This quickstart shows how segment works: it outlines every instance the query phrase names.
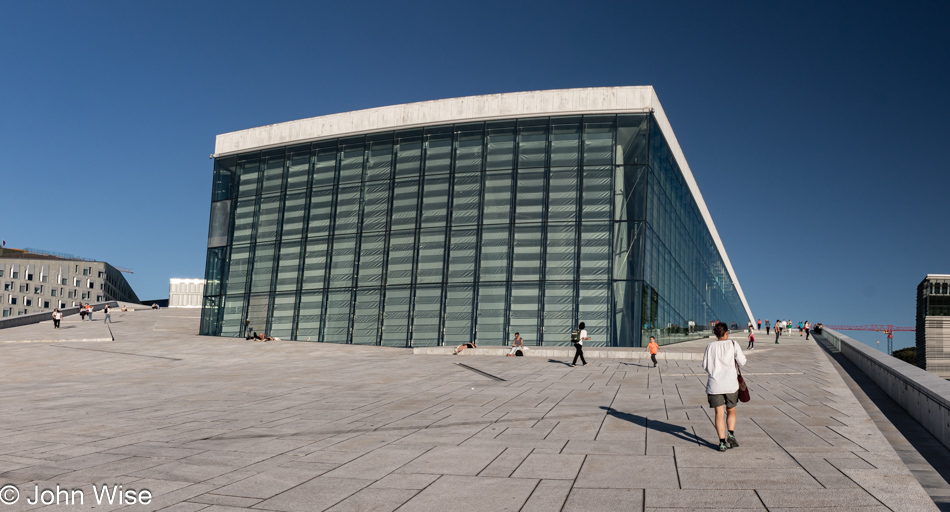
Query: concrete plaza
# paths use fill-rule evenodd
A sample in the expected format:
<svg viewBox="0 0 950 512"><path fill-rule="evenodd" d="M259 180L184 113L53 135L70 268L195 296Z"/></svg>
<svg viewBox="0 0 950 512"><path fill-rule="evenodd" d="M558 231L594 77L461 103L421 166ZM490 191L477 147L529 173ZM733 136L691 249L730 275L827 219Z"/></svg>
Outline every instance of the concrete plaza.
<svg viewBox="0 0 950 512"><path fill-rule="evenodd" d="M13 485L20 491L20 501L1 510L57 510L66 505L28 505L35 489L81 489L84 509L111 510L123 507L97 505L92 486L113 485L151 492L151 503L124 506L129 510L225 511L377 511L738 510L934 510L938 509L863 407L826 354L815 342L793 335L776 344L762 333L745 369L753 400L739 406L738 447L720 454L706 401L701 362L689 357L666 359L654 370L645 358L591 358L587 367L570 368L567 360L539 357L416 355L405 349L281 341L267 343L197 336L197 310L113 312L115 341L76 341L112 339L98 312L93 323L67 316L58 332L50 322L0 331L0 486ZM662 348L667 352L696 353L703 341Z"/></svg>

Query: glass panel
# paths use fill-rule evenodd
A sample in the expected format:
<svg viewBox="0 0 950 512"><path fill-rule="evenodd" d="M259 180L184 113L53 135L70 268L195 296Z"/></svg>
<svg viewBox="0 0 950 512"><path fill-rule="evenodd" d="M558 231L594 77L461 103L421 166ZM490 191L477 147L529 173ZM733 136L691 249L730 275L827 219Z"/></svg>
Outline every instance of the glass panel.
<svg viewBox="0 0 950 512"><path fill-rule="evenodd" d="M517 190L515 200L515 223L541 222L544 217L544 191L545 169L523 169L518 171L517 178Z"/></svg>
<svg viewBox="0 0 950 512"><path fill-rule="evenodd" d="M641 256L643 248L643 222L621 223L623 222L613 223L614 228L613 251L613 278L622 280L641 279Z"/></svg>
<svg viewBox="0 0 950 512"><path fill-rule="evenodd" d="M389 180L391 175L393 147L392 141L386 141L376 141L369 143L370 149L367 157L365 181Z"/></svg>
<svg viewBox="0 0 950 512"><path fill-rule="evenodd" d="M541 252L541 226L515 226L515 240L513 256L513 281L536 281L540 280Z"/></svg>
<svg viewBox="0 0 950 512"><path fill-rule="evenodd" d="M407 287L386 287L385 292L385 297L383 319L382 339L381 344L387 346L403 347L407 346L410 319L411 289Z"/></svg>
<svg viewBox="0 0 950 512"><path fill-rule="evenodd" d="M544 288L543 345L548 346L565 346L570 345L570 334L576 324L574 320L574 314L576 303L574 287L574 283L555 283L547 282Z"/></svg>
<svg viewBox="0 0 950 512"><path fill-rule="evenodd" d="M350 337L350 331L351 289L343 290L329 290L326 298L327 302L326 306L325 325L323 341L333 343L349 343Z"/></svg>
<svg viewBox="0 0 950 512"><path fill-rule="evenodd" d="M456 164L456 172L459 173L481 171L482 165L483 130L475 131L462 131L457 134Z"/></svg>
<svg viewBox="0 0 950 512"><path fill-rule="evenodd" d="M285 201L282 230L281 236L282 240L294 239L298 239L303 236L304 228L304 218L306 206L306 197L305 193L296 193L287 195Z"/></svg>
<svg viewBox="0 0 950 512"><path fill-rule="evenodd" d="M585 223L581 225L580 262L580 280L606 280L609 276L608 272L610 255L610 224L594 223Z"/></svg>
<svg viewBox="0 0 950 512"><path fill-rule="evenodd" d="M548 174L548 198L547 210L548 222L575 222L577 217L576 213L577 207L577 186L579 179L579 168L551 168Z"/></svg>
<svg viewBox="0 0 950 512"><path fill-rule="evenodd" d="M287 182L286 191L291 191L305 189L308 185L311 157L311 153L309 150L304 152L293 153L289 159Z"/></svg>
<svg viewBox="0 0 950 512"><path fill-rule="evenodd" d="M545 266L545 279L549 281L553 280L564 281L575 281L575 277L577 253L576 229L574 224L548 224L547 229L547 236Z"/></svg>
<svg viewBox="0 0 950 512"><path fill-rule="evenodd" d="M251 293L260 292L266 292L271 290L271 283L273 276L273 267L275 256L275 247L273 244L257 245L254 252L254 261L252 269L252 278Z"/></svg>
<svg viewBox="0 0 950 512"><path fill-rule="evenodd" d="M380 288L362 288L356 290L356 301L354 315L354 323L353 344L370 345L376 345L379 333L380 299Z"/></svg>
<svg viewBox="0 0 950 512"><path fill-rule="evenodd" d="M617 346L645 346L648 340L639 340L640 331L635 314L640 310L639 300L642 283L637 281L617 282L613 283L614 299L613 333L612 338Z"/></svg>
<svg viewBox="0 0 950 512"><path fill-rule="evenodd" d="M487 146L486 169L510 169L514 168L514 163L515 129L513 126L501 126L493 127L493 124L489 124L487 130Z"/></svg>
<svg viewBox="0 0 950 512"><path fill-rule="evenodd" d="M471 341L473 332L472 315L474 303L473 299L474 287L470 285L452 285L447 287L446 294L445 333L444 344L448 346L454 346Z"/></svg>
<svg viewBox="0 0 950 512"><path fill-rule="evenodd" d="M242 246L240 247L233 247L231 251L231 256L228 263L228 274L227 283L224 291L230 295L234 295L244 293L246 289L248 276L250 267L250 246Z"/></svg>
<svg viewBox="0 0 950 512"><path fill-rule="evenodd" d="M281 198L278 196L271 196L260 200L260 211L258 217L256 239L257 243L268 242L273 242L276 238L279 227L279 218L280 202Z"/></svg>
<svg viewBox="0 0 950 512"><path fill-rule="evenodd" d="M283 339L291 339L293 328L293 321L296 298L293 292L288 294L277 294L274 299L270 331L266 334Z"/></svg>
<svg viewBox="0 0 950 512"><path fill-rule="evenodd" d="M341 152L339 179L339 184L358 182L362 180L362 176L364 152L364 144L361 137L355 141L341 144L340 154Z"/></svg>
<svg viewBox="0 0 950 512"><path fill-rule="evenodd" d="M416 246L416 235L415 231L403 231L401 232L393 231L391 235L389 246L389 255L386 273L386 284L411 284L413 275L413 264Z"/></svg>
<svg viewBox="0 0 950 512"><path fill-rule="evenodd" d="M356 237L351 235L333 237L333 241L330 265L330 269L329 288L353 287L354 268L356 249Z"/></svg>
<svg viewBox="0 0 950 512"><path fill-rule="evenodd" d="M362 187L359 185L349 185L339 187L337 196L334 233L336 235L343 233L355 233L357 229L358 225L360 209L360 200Z"/></svg>
<svg viewBox="0 0 950 512"><path fill-rule="evenodd" d="M510 215L511 211L512 171L499 171L485 174L485 194L482 218L482 223L485 224L507 223L511 222Z"/></svg>
<svg viewBox="0 0 950 512"><path fill-rule="evenodd" d="M384 234L372 235L364 234L361 241L359 262L358 267L358 287L371 286L375 287L381 285L385 250L385 242L386 238Z"/></svg>
<svg viewBox="0 0 950 512"><path fill-rule="evenodd" d="M292 291L297 289L298 278L300 263L300 259L301 243L298 241L282 242L280 249L277 274L275 289L278 291Z"/></svg>
<svg viewBox="0 0 950 512"><path fill-rule="evenodd" d="M451 157L453 141L453 137L450 129L442 133L428 133L446 130L441 128L426 129L427 132L425 136L426 142L425 146L426 150L425 175L449 173L451 167Z"/></svg>
<svg viewBox="0 0 950 512"><path fill-rule="evenodd" d="M205 278L206 282L205 287L203 292L205 296L214 295L218 295L223 292L222 287L224 278L225 262L224 256L227 250L226 246L217 248L208 249L207 253Z"/></svg>
<svg viewBox="0 0 950 512"><path fill-rule="evenodd" d="M612 123L585 123L584 146L584 165L610 165L614 163L612 157L614 128Z"/></svg>
<svg viewBox="0 0 950 512"><path fill-rule="evenodd" d="M479 202L481 191L481 176L477 174L464 175L456 176L452 189L453 196L452 211L452 226L469 225L476 225L478 222L478 216L480 207Z"/></svg>
<svg viewBox="0 0 950 512"><path fill-rule="evenodd" d="M580 159L580 124L579 119L574 122L564 119L558 120L552 120L551 135L551 150L550 167L578 167Z"/></svg>
<svg viewBox="0 0 950 512"><path fill-rule="evenodd" d="M482 239L478 247L480 251L479 278L480 282L503 282L508 280L508 273L510 245L508 226L483 228Z"/></svg>
<svg viewBox="0 0 950 512"><path fill-rule="evenodd" d="M249 160L238 164L239 179L238 192L239 197L254 196L258 194L258 184L260 176L260 170L259 159Z"/></svg>
<svg viewBox="0 0 950 512"><path fill-rule="evenodd" d="M231 200L223 200L212 203L208 241L208 247L222 247L227 246L227 242L230 229L231 207Z"/></svg>
<svg viewBox="0 0 950 512"><path fill-rule="evenodd" d="M395 150L396 160L396 177L417 176L420 172L422 148L422 141L421 137L407 137L403 138L397 138Z"/></svg>
<svg viewBox="0 0 950 512"><path fill-rule="evenodd" d="M299 306L297 335L296 339L303 341L319 341L321 322L323 315L323 290L315 290L302 292Z"/></svg>
<svg viewBox="0 0 950 512"><path fill-rule="evenodd" d="M510 314L509 331L513 337L513 332L519 332L525 340L533 340L538 340L538 333L540 296L538 283L512 283L510 290ZM530 345L531 341L525 342Z"/></svg>
<svg viewBox="0 0 950 512"><path fill-rule="evenodd" d="M643 114L618 116L617 141L617 164L646 164L648 155L649 115Z"/></svg>
<svg viewBox="0 0 950 512"><path fill-rule="evenodd" d="M478 286L478 306L476 316L476 330L475 337L478 344L491 345L503 345L507 337L506 324L506 300L507 290L505 284L487 284L483 283Z"/></svg>
<svg viewBox="0 0 950 512"><path fill-rule="evenodd" d="M592 339L585 342L585 346L605 346L608 331L610 310L609 289L610 285L606 283L579 283L579 322L585 322L588 333Z"/></svg>
<svg viewBox="0 0 950 512"><path fill-rule="evenodd" d="M212 201L228 200L233 198L233 189L235 181L236 165L236 158L232 157L231 158L219 159L215 159L215 167L213 188L212 195Z"/></svg>
<svg viewBox="0 0 950 512"><path fill-rule="evenodd" d="M262 333L266 333L267 322L269 314L269 310L270 296L266 294L249 295L247 318L249 322L249 329L253 332Z"/></svg>
<svg viewBox="0 0 950 512"><path fill-rule="evenodd" d="M525 168L544 167L546 162L547 138L547 131L546 120L544 125L528 126L518 126L518 164L519 168ZM533 123L539 122L536 120L529 120L526 122Z"/></svg>
<svg viewBox="0 0 950 512"><path fill-rule="evenodd" d="M425 229L420 231L419 250L417 273L417 283L438 283L443 282L444 259L446 251L445 240L445 229Z"/></svg>
<svg viewBox="0 0 950 512"><path fill-rule="evenodd" d="M321 187L329 187L334 185L337 156L337 150L335 146L331 148L320 148L316 152L314 168L313 187L315 190Z"/></svg>
<svg viewBox="0 0 950 512"><path fill-rule="evenodd" d="M585 168L583 172L582 184L582 221L601 221L610 219L611 187L611 169Z"/></svg>
<svg viewBox="0 0 950 512"><path fill-rule="evenodd" d="M312 239L307 241L302 284L302 289L312 289L323 288L325 284L326 263L327 259L328 239L324 238L320 239Z"/></svg>
<svg viewBox="0 0 950 512"><path fill-rule="evenodd" d="M390 184L387 180L386 182L368 183L364 185L364 193L363 232L378 231L385 231L390 214L389 202Z"/></svg>
<svg viewBox="0 0 950 512"><path fill-rule="evenodd" d="M427 177L424 179L423 192L423 203L421 215L421 227L445 226L447 222L447 216L449 193L449 179L446 177Z"/></svg>
<svg viewBox="0 0 950 512"><path fill-rule="evenodd" d="M474 229L463 230L459 229L453 229L450 233L450 248L448 262L448 282L463 282L472 283L475 279L475 264L477 244L477 231Z"/></svg>
<svg viewBox="0 0 950 512"><path fill-rule="evenodd" d="M234 231L232 244L236 246L248 244L251 242L253 233L255 207L257 202L256 198L243 198L238 200L234 216Z"/></svg>
<svg viewBox="0 0 950 512"><path fill-rule="evenodd" d="M274 156L265 158L262 189L262 194L267 194L280 193L283 184L284 164L284 155Z"/></svg>
<svg viewBox="0 0 950 512"><path fill-rule="evenodd" d="M442 291L441 286L421 286L416 288L411 337L411 346L438 346L441 341L440 321L441 315Z"/></svg>
<svg viewBox="0 0 950 512"><path fill-rule="evenodd" d="M315 188L312 192L310 207L307 236L311 238L328 236L330 230L332 215L333 191L331 188L323 188L319 189Z"/></svg>
<svg viewBox="0 0 950 512"><path fill-rule="evenodd" d="M645 166L631 167L621 167L617 166L614 181L614 220L641 220L645 219L646 197L646 186L647 174Z"/></svg>
<svg viewBox="0 0 950 512"><path fill-rule="evenodd" d="M224 297L224 310L222 318L221 331L221 336L242 336L244 332L244 318L245 296L243 295L229 295Z"/></svg>
<svg viewBox="0 0 950 512"><path fill-rule="evenodd" d="M400 179L395 182L394 186L392 210L390 214L392 221L391 230L415 229L418 215L418 199L419 187L417 178Z"/></svg>

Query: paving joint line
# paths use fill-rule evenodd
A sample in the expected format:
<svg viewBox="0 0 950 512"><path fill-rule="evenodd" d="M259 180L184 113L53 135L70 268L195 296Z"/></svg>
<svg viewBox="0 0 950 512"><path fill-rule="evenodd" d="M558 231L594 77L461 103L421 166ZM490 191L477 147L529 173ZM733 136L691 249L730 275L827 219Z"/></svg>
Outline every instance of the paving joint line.
<svg viewBox="0 0 950 512"><path fill-rule="evenodd" d="M157 356L151 355L130 353L87 348L79 347L71 347L59 345L45 345L48 346L80 350L94 351L101 352L117 354L141 357L164 359L174 361L182 361L182 359L162 356Z"/></svg>

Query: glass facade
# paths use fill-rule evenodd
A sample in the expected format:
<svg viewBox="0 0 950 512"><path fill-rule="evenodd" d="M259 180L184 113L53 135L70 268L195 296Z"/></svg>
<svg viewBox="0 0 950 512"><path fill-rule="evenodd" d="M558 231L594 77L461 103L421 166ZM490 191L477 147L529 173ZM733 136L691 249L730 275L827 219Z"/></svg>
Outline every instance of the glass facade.
<svg viewBox="0 0 950 512"><path fill-rule="evenodd" d="M392 346L456 345L474 340L485 345L502 345L518 331L528 344L568 345L572 326L585 321L594 346L640 346L644 337L655 334L661 344L704 337L715 320L744 325L749 317L671 151L651 113L561 117L541 117L437 126L341 138L217 158L215 165L201 334L240 337L248 320L252 329L285 339Z"/></svg>

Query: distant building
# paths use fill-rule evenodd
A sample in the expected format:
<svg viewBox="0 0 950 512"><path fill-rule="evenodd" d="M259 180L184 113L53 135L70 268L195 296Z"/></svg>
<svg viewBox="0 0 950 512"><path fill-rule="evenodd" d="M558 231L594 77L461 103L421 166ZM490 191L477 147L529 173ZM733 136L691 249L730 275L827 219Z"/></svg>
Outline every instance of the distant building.
<svg viewBox="0 0 950 512"><path fill-rule="evenodd" d="M3 288L0 294L0 316L7 317L40 312L57 308L75 307L81 303L96 303L114 300L128 302L139 302L138 298L121 272L106 262L85 260L74 256L27 249L16 249L0 248L0 282Z"/></svg>
<svg viewBox="0 0 950 512"><path fill-rule="evenodd" d="M170 278L168 307L173 308L201 308L205 283L205 279L190 279Z"/></svg>
<svg viewBox="0 0 950 512"><path fill-rule="evenodd" d="M917 366L943 378L950 378L950 275L930 274L918 285L917 294L916 349Z"/></svg>

